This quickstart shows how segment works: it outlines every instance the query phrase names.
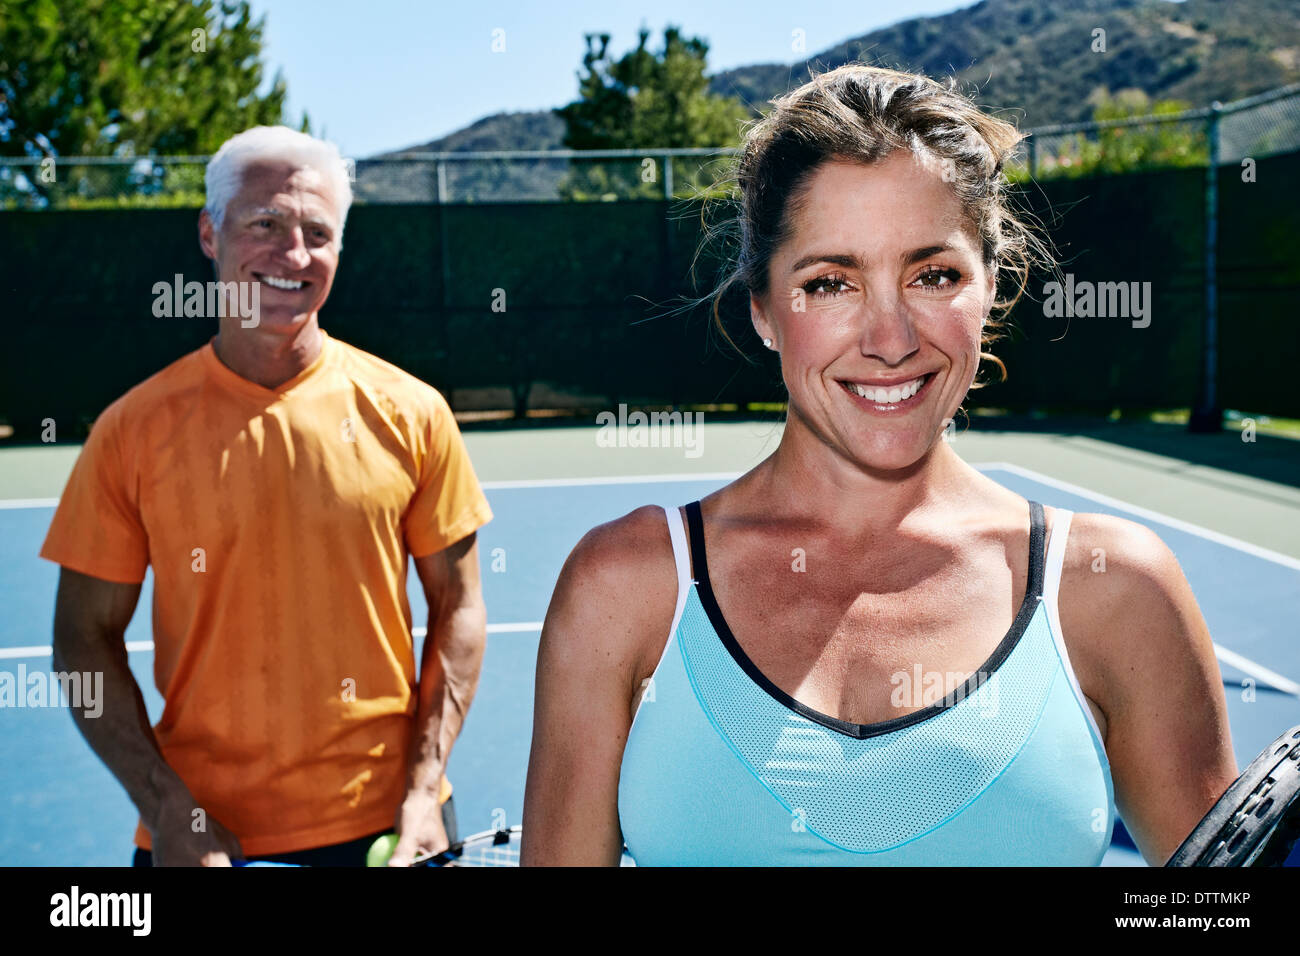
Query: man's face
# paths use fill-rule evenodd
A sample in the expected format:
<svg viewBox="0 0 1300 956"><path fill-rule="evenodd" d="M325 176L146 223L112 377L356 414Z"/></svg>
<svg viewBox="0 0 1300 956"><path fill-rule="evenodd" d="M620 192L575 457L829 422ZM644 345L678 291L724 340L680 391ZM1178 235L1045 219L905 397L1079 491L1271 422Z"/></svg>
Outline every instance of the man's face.
<svg viewBox="0 0 1300 956"><path fill-rule="evenodd" d="M310 320L324 303L330 291L337 266L340 228L336 194L330 182L316 170L280 161L262 161L246 166L240 188L228 203L220 230L214 227L205 209L200 216L200 241L204 252L216 262L220 282L260 282L258 328L271 333L291 333Z"/></svg>

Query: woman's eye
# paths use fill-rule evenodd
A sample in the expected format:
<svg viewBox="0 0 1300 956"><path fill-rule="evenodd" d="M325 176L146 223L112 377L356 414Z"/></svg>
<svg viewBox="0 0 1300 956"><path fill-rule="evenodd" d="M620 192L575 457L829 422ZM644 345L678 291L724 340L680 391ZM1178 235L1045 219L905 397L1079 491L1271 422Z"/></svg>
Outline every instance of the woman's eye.
<svg viewBox="0 0 1300 956"><path fill-rule="evenodd" d="M824 276L813 279L803 285L803 289L807 294L833 296L841 294L849 289L849 285L843 277L835 276Z"/></svg>
<svg viewBox="0 0 1300 956"><path fill-rule="evenodd" d="M934 290L944 288L959 281L961 277L961 273L954 269L933 267L922 272L916 281L920 283L923 288Z"/></svg>

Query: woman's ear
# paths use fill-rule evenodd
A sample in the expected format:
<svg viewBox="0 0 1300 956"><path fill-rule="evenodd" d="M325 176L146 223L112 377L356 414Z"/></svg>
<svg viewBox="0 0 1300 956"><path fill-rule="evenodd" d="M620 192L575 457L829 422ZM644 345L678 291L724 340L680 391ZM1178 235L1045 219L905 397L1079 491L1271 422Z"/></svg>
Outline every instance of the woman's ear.
<svg viewBox="0 0 1300 956"><path fill-rule="evenodd" d="M775 332L775 328L768 316L763 302L757 295L751 294L750 303L751 322L760 340L768 340L772 343L769 347L779 351L779 344Z"/></svg>

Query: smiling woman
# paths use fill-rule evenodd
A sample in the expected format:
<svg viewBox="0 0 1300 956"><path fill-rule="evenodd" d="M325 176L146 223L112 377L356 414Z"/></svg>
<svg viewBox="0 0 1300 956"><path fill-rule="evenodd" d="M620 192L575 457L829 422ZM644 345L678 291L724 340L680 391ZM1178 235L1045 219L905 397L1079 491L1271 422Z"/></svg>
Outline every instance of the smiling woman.
<svg viewBox="0 0 1300 956"><path fill-rule="evenodd" d="M1096 865L1107 850L1118 807L1147 860L1162 863L1236 776L1221 684L1208 631L1175 559L1154 533L1122 519L1046 508L999 485L963 461L943 437L992 339L1036 259L1052 267L1047 247L1008 207L1002 168L1021 134L927 77L853 65L823 75L783 98L750 130L738 161L740 252L727 282L748 292L750 321L765 346L779 353L789 412L779 447L753 470L685 509L646 507L590 531L570 554L551 601L539 650L534 734L525 805L524 863L617 863L623 841L639 864ZM1106 575L1089 571L1097 547L1112 557Z"/></svg>
<svg viewBox="0 0 1300 956"><path fill-rule="evenodd" d="M741 200L737 224L742 246L731 272L714 294L714 315L720 331L729 338L719 308L728 289L739 284L756 297L766 296L779 276L770 271L775 249L786 244L811 195L810 181L830 160L841 166L836 196L847 196L853 169L891 159L912 164L897 175L930 183L932 201L937 190L960 219L967 252L1008 288L1009 296L988 302L979 344L985 348L998 338L1004 324L995 316L1005 315L1022 295L1031 267L1054 267L1048 243L1011 207L1001 169L1023 137L1014 126L983 113L966 97L929 79L888 70L850 65L822 76L773 103L776 108L750 130L734 176ZM826 267L861 270L860 250L823 250L804 255L788 265L791 272L815 272L790 291L792 310L803 311L805 295L834 295L849 290L843 276ZM962 279L961 272L934 259L953 250L942 241L904 251L900 265L916 267L916 281L927 291L937 291ZM1006 372L1000 359L985 351L980 355ZM880 213L880 221L900 222ZM893 195L895 212L902 199Z"/></svg>

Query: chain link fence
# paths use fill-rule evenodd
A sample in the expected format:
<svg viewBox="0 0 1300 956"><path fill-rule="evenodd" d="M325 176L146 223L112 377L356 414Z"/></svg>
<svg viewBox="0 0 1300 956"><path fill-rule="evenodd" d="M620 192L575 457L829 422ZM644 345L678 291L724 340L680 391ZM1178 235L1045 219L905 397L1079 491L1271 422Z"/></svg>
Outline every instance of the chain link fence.
<svg viewBox="0 0 1300 956"><path fill-rule="evenodd" d="M356 204L462 204L700 198L726 191L725 178L734 149L660 149L652 150L449 152L412 152L348 161ZM1170 167L1207 167L1213 154L1216 167L1300 150L1300 83L1229 104L1181 112L1110 121L1031 128L1008 172L1012 179L1076 177ZM195 207L203 205L205 156L127 158L0 158L0 209Z"/></svg>
<svg viewBox="0 0 1300 956"><path fill-rule="evenodd" d="M1107 121L1032 128L1020 147L1010 176L1035 179L1120 173L1159 168L1209 166L1212 154L1215 167L1300 151L1300 84L1294 84L1225 105L1216 103L1206 108Z"/></svg>
<svg viewBox="0 0 1300 956"><path fill-rule="evenodd" d="M534 151L411 153L368 159L347 159L355 204L446 204L695 199L720 192L733 150L705 149ZM200 207L203 203L206 157L181 157L0 159L0 209L59 209Z"/></svg>

